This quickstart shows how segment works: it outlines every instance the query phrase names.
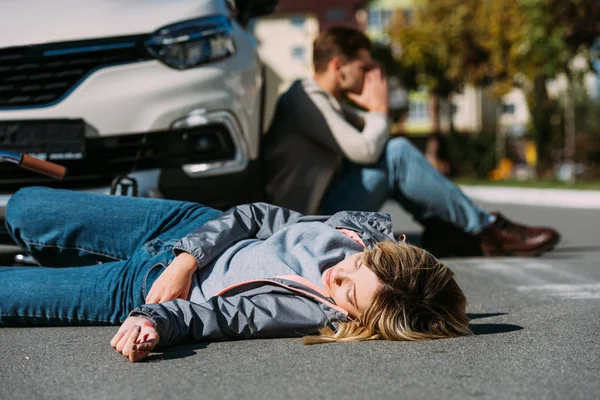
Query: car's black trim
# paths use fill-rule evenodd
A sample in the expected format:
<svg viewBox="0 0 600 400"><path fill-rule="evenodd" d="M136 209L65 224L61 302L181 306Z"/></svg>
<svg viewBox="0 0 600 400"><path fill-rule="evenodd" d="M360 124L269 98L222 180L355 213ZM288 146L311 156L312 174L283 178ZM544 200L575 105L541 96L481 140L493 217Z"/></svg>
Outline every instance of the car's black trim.
<svg viewBox="0 0 600 400"><path fill-rule="evenodd" d="M188 176L180 169L170 168L162 170L159 180L159 191L166 198L187 201L198 202L211 207L223 210L227 209L235 205L259 201L264 201L263 186L259 160L249 162L247 167L244 171L237 173L211 177L204 177L200 179L195 179Z"/></svg>
<svg viewBox="0 0 600 400"><path fill-rule="evenodd" d="M230 160L235 158L236 149L227 127L219 122L198 127L143 133L86 138L85 158L80 160L55 161L67 167L69 172L63 181L55 181L10 164L0 164L0 193L11 193L24 186L39 185L67 188L97 187L109 184L116 175L129 173L135 171L165 168L176 168L181 170L181 165Z"/></svg>

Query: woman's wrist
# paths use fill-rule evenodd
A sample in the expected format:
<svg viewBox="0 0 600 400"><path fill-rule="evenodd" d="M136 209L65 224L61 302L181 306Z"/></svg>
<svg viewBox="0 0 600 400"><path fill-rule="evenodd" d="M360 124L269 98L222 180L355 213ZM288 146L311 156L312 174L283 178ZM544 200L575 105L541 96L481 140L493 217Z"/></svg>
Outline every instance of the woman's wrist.
<svg viewBox="0 0 600 400"><path fill-rule="evenodd" d="M185 270L189 272L193 272L198 269L198 265L196 260L194 256L186 252L181 252L173 261L178 267Z"/></svg>

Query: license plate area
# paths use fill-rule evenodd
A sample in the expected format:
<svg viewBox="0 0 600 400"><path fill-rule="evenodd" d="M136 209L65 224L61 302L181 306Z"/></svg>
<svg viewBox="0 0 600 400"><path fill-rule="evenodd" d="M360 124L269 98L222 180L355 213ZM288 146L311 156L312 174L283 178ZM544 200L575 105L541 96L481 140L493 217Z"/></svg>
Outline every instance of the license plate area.
<svg viewBox="0 0 600 400"><path fill-rule="evenodd" d="M70 160L81 160L85 158L85 122L80 119L55 119L51 120L28 120L0 121L0 150L28 153L33 156L41 159L53 161Z"/></svg>

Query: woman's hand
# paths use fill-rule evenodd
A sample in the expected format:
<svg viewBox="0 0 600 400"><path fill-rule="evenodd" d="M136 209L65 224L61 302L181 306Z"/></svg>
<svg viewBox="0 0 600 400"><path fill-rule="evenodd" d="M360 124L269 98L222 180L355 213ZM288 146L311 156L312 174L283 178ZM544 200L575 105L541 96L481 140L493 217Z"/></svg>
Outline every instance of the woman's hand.
<svg viewBox="0 0 600 400"><path fill-rule="evenodd" d="M154 324L149 320L143 317L130 317L126 319L110 342L111 346L132 362L142 361L155 347L159 341L159 336Z"/></svg>
<svg viewBox="0 0 600 400"><path fill-rule="evenodd" d="M145 300L147 304L166 302L178 298L187 299L188 297L194 271L197 269L197 263L194 257L187 253L181 253L175 258L156 280L153 284Z"/></svg>

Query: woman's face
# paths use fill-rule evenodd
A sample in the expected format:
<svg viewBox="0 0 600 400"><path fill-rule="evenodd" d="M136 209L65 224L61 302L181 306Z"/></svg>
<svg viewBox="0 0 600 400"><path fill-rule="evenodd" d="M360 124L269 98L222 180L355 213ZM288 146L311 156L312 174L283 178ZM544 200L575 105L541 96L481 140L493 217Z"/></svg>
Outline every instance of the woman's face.
<svg viewBox="0 0 600 400"><path fill-rule="evenodd" d="M349 315L353 317L359 317L372 301L380 287L381 283L377 276L367 267L362 262L362 252L349 257L332 267L324 271L322 277L322 281L326 289L330 296L338 306L348 311Z"/></svg>

